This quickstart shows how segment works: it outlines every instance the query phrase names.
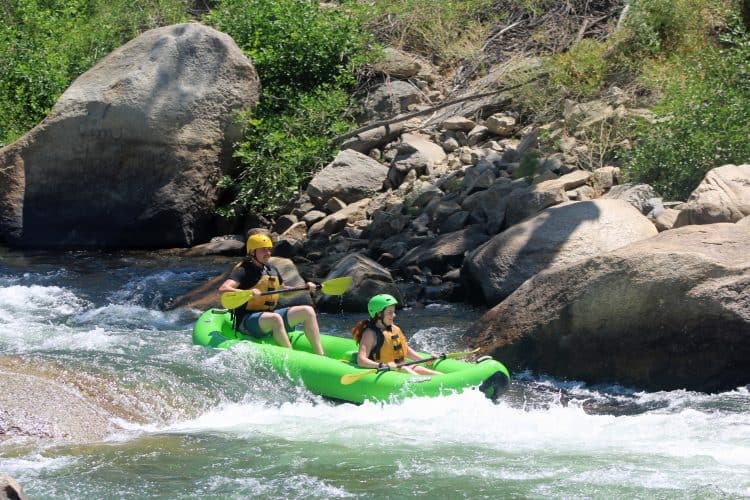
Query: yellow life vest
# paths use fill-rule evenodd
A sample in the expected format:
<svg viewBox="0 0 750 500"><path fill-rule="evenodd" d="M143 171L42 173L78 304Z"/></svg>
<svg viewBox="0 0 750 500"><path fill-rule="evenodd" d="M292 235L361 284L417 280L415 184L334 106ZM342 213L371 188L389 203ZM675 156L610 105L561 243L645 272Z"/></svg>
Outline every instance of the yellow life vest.
<svg viewBox="0 0 750 500"><path fill-rule="evenodd" d="M379 350L376 348L371 354L372 359L379 362L386 363L393 361L397 363L401 363L405 361L407 356L407 343L404 335L402 331L398 326L394 324L388 329L383 331L375 330L377 335L382 335L383 340Z"/></svg>
<svg viewBox="0 0 750 500"><path fill-rule="evenodd" d="M262 295L257 297L253 297L247 302L246 309L250 311L270 311L274 310L279 300L279 294L271 294L269 295ZM256 288L263 292L277 290L281 288L280 280L279 276L265 268L260 280L251 288Z"/></svg>

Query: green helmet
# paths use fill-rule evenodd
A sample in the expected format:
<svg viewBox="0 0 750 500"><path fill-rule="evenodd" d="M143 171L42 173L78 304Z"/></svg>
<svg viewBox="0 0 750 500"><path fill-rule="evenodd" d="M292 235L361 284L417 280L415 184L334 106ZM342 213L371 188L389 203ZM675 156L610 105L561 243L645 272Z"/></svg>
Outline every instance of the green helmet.
<svg viewBox="0 0 750 500"><path fill-rule="evenodd" d="M392 295L386 294L380 294L372 297L368 303L368 311L371 318L375 318L376 314L382 311L389 306L398 304L398 302Z"/></svg>

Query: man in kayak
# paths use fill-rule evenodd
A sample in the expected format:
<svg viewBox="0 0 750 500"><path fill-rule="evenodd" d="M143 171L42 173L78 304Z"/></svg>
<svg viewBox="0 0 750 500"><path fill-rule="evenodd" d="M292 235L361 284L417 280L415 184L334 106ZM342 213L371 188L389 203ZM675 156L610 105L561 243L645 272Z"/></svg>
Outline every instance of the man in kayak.
<svg viewBox="0 0 750 500"><path fill-rule="evenodd" d="M219 288L220 292L237 292L243 290L252 290L252 296L249 301L233 310L235 328L245 334L259 338L272 334L273 338L279 346L292 348L287 331L300 323L304 323L304 332L316 354L324 355L317 318L314 309L307 305L301 305L277 309L279 294L262 295L263 292L285 289L281 275L277 268L269 264L273 245L270 237L265 234L253 234L246 240L247 257L234 267L229 277ZM311 292L316 289L316 284L308 282L307 285Z"/></svg>
<svg viewBox="0 0 750 500"><path fill-rule="evenodd" d="M394 323L397 300L390 294L380 294L372 297L368 303L369 320L362 320L352 329L352 333L359 346L357 361L360 368L382 368L386 366L392 369L398 368L399 363L405 362L407 358L416 360L424 359L409 346L401 329ZM401 366L401 370L414 374L429 375L437 375L441 373L421 365Z"/></svg>

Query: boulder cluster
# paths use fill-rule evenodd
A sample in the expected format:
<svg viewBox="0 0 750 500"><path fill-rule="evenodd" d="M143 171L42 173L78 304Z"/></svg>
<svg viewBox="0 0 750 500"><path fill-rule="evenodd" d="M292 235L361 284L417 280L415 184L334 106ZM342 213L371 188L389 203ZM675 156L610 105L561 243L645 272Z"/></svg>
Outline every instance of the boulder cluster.
<svg viewBox="0 0 750 500"><path fill-rule="evenodd" d="M492 307L466 334L466 340L517 370L522 368L593 382L615 382L653 389L689 388L706 391L727 390L749 382L750 339L750 164L721 166L709 172L687 201L666 201L647 184L622 183L619 167L591 165L585 131L632 112L649 119L647 111L627 109L616 91L611 99L567 106L562 121L536 126L520 126L512 111L498 111L485 104L471 108L472 115L444 113L423 120L417 93L427 94L425 83L414 74L408 81L385 79L362 101L376 112L404 113L404 120L371 127L345 141L338 156L312 179L303 193L273 225L279 256L292 259L309 275L325 278L353 275L354 289L343 299L322 298L319 307L362 311L368 296L379 291L405 295L408 303L425 300L464 300ZM403 94L411 86L412 98ZM233 244L241 249L241 237Z"/></svg>

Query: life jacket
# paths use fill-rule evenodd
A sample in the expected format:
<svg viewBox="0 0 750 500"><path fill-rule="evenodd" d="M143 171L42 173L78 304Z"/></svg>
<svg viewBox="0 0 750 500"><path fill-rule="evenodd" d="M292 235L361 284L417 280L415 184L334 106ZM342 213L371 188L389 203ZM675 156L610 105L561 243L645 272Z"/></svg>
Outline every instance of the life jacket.
<svg viewBox="0 0 750 500"><path fill-rule="evenodd" d="M270 311L274 310L279 300L279 294L272 294L268 295L262 295L257 297L253 297L246 303L246 309L253 312L262 311ZM264 266L262 275L259 281L252 287L258 289L262 292L277 290L281 288L280 278L274 269Z"/></svg>
<svg viewBox="0 0 750 500"><path fill-rule="evenodd" d="M375 325L373 321L360 321L352 330L353 336L358 345L365 330L370 329L374 331L376 336L376 344L368 355L368 358L374 361L385 363L393 361L400 364L406 360L407 352L407 343L402 330L396 324L392 325L383 332Z"/></svg>

